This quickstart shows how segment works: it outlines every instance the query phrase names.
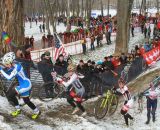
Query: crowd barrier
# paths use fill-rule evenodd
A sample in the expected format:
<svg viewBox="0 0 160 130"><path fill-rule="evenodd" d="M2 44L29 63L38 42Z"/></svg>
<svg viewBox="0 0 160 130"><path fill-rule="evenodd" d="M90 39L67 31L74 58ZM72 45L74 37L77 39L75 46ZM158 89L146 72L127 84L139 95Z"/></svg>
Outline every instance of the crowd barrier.
<svg viewBox="0 0 160 130"><path fill-rule="evenodd" d="M126 65L125 63L124 65L120 65L119 67L115 69L115 72L119 73L117 74L119 75L115 77L111 71L109 71L102 73L100 77L103 78L101 79L104 83L103 87L106 89L110 89L114 86L116 86L117 88L118 82L119 77L120 79L121 73ZM146 68L144 68L144 64L145 64L143 57L138 57L140 58L136 58L132 63L129 70L128 74L128 78L127 82L129 82L134 79L143 72Z"/></svg>
<svg viewBox="0 0 160 130"><path fill-rule="evenodd" d="M79 54L83 52L82 47L81 41L80 40L78 41L67 44L63 44L64 47L66 52L70 54L70 55L74 55ZM55 53L55 49L54 47L50 47L50 48L43 49L31 51L31 56L33 61L40 61L40 58L42 54L46 51L49 51L51 53L51 57L53 58ZM88 51L91 47L90 48L91 41L90 43L90 38L88 38L87 37L86 42L87 40L86 45ZM116 37L115 33L114 35L113 33L111 39L113 41L115 41ZM105 44L106 42L105 34L102 41L102 44ZM94 43L95 47L97 46L97 42L96 39Z"/></svg>

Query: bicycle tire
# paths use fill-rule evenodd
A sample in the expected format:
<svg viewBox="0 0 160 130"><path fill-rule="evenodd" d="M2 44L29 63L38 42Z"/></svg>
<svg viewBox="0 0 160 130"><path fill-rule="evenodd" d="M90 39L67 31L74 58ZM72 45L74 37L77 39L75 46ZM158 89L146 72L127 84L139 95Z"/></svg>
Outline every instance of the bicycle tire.
<svg viewBox="0 0 160 130"><path fill-rule="evenodd" d="M49 83L45 83L39 88L38 93L38 97L41 101L48 102L58 97L58 96L60 92L60 90L57 85L53 82L47 82ZM48 87L49 86L52 90L53 88L53 92L51 94L48 89L48 93L46 93L46 87Z"/></svg>
<svg viewBox="0 0 160 130"><path fill-rule="evenodd" d="M109 104L108 109L107 115L108 114L110 116L114 114L117 109L118 105L118 97L114 95L115 96L110 97L113 99L108 100L108 106ZM111 102L111 100L112 100L112 101Z"/></svg>
<svg viewBox="0 0 160 130"><path fill-rule="evenodd" d="M101 119L104 118L107 113L108 109L108 104L107 106L108 103L106 97L101 97L96 101L94 110L95 116L97 119ZM106 102L106 106L105 104Z"/></svg>

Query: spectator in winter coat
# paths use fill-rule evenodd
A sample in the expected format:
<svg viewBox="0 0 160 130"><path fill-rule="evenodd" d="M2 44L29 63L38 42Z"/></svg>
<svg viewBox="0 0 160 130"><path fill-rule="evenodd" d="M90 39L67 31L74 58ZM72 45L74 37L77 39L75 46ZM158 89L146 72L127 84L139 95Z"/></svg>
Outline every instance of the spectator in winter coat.
<svg viewBox="0 0 160 130"><path fill-rule="evenodd" d="M86 53L86 39L83 35L83 37L81 41L83 52L84 56Z"/></svg>
<svg viewBox="0 0 160 130"><path fill-rule="evenodd" d="M45 33L42 37L41 43L42 41L42 49L44 49L46 45L47 39L45 35Z"/></svg>
<svg viewBox="0 0 160 130"><path fill-rule="evenodd" d="M118 56L113 56L112 60L111 58L112 63L114 66L114 68L117 68L121 63Z"/></svg>
<svg viewBox="0 0 160 130"><path fill-rule="evenodd" d="M31 36L30 41L31 48L34 49L34 40L33 36Z"/></svg>
<svg viewBox="0 0 160 130"><path fill-rule="evenodd" d="M41 55L41 60L38 64L38 69L39 71L42 76L43 80L45 83L49 82L53 82L53 78L51 74L52 71L53 73L53 64L51 60L50 53L51 52L46 51L45 53ZM54 96L53 95L53 87L49 85L47 86L46 84L45 88L45 92L48 97Z"/></svg>
<svg viewBox="0 0 160 130"><path fill-rule="evenodd" d="M84 69L85 67L85 72L84 76L85 76L83 80L85 85L85 88L87 96L90 96L91 94L91 86L92 76L94 68L92 65L92 64L91 60L88 60L87 63L86 62Z"/></svg>
<svg viewBox="0 0 160 130"><path fill-rule="evenodd" d="M44 22L42 26L43 32L44 34L45 32L45 26Z"/></svg>
<svg viewBox="0 0 160 130"><path fill-rule="evenodd" d="M90 38L91 40L91 50L95 50L94 44L95 38L93 34L92 35Z"/></svg>
<svg viewBox="0 0 160 130"><path fill-rule="evenodd" d="M31 45L30 44L26 44L24 47L24 56L26 60L31 61L32 61L31 57L31 53L30 53L32 49ZM29 65L26 69L28 70L26 70L29 78L30 78L30 67Z"/></svg>
<svg viewBox="0 0 160 130"><path fill-rule="evenodd" d="M152 48L151 43L150 45L148 39L145 43L144 48L146 52L150 51Z"/></svg>
<svg viewBox="0 0 160 130"><path fill-rule="evenodd" d="M104 60L103 65L102 65L105 70L114 70L114 66L111 60L111 57L105 57Z"/></svg>
<svg viewBox="0 0 160 130"><path fill-rule="evenodd" d="M55 67L55 71L56 71L58 75L62 75L62 76L66 74L67 72L68 63L65 61L64 62L64 57L61 53L61 55L58 56L60 57L56 60Z"/></svg>
<svg viewBox="0 0 160 130"><path fill-rule="evenodd" d="M43 55L42 53L41 60L38 64L38 69L42 76L45 83L46 82L53 81L53 79L51 75L51 73L53 70L53 64L50 56L50 52L46 51Z"/></svg>
<svg viewBox="0 0 160 130"><path fill-rule="evenodd" d="M127 58L123 52L120 57L120 62L123 64L127 63Z"/></svg>
<svg viewBox="0 0 160 130"><path fill-rule="evenodd" d="M134 26L135 25L131 24L131 32L133 38L134 36Z"/></svg>
<svg viewBox="0 0 160 130"><path fill-rule="evenodd" d="M84 61L82 60L80 60L76 70L77 70L78 73L80 73L84 75L85 73L85 67L84 69L85 65L84 67Z"/></svg>
<svg viewBox="0 0 160 130"><path fill-rule="evenodd" d="M24 71L26 74L29 79L30 77L30 69L31 67L35 69L37 69L34 64L32 60L30 60L26 59L24 54L23 53L21 49L18 49L16 53L16 60L17 62L18 60L19 64L20 62L23 67Z"/></svg>
<svg viewBox="0 0 160 130"><path fill-rule="evenodd" d="M39 30L40 28L40 33L42 33L42 25L40 23Z"/></svg>

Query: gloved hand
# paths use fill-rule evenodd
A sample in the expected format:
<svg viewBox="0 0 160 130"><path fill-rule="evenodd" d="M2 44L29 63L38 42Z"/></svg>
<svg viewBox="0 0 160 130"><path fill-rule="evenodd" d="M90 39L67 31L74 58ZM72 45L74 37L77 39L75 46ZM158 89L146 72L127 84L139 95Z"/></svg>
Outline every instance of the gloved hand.
<svg viewBox="0 0 160 130"><path fill-rule="evenodd" d="M62 83L64 81L60 78L58 77L55 79L59 82L57 83Z"/></svg>
<svg viewBox="0 0 160 130"><path fill-rule="evenodd" d="M114 87L110 90L114 93L116 93L117 92L115 87Z"/></svg>

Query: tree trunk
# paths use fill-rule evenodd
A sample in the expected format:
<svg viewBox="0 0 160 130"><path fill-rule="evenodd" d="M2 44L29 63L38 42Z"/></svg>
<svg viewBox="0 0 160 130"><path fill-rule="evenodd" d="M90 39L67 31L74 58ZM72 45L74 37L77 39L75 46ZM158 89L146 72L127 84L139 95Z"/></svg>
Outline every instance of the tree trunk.
<svg viewBox="0 0 160 130"><path fill-rule="evenodd" d="M159 0L156 0L157 9L157 13L159 13Z"/></svg>
<svg viewBox="0 0 160 130"><path fill-rule="evenodd" d="M70 19L70 0L67 0L67 30L65 31L70 32L70 21L69 23Z"/></svg>
<svg viewBox="0 0 160 130"><path fill-rule="evenodd" d="M19 45L23 44L24 40L24 29L23 24L24 26L24 19L23 21L24 16L23 9L23 0L1 0L0 3L0 32L5 31L8 33L12 40L15 44ZM1 40L2 42L2 39Z"/></svg>
<svg viewBox="0 0 160 130"><path fill-rule="evenodd" d="M110 11L109 13L110 5L110 0L108 0L108 6L107 11L108 9L107 14L109 16Z"/></svg>
<svg viewBox="0 0 160 130"><path fill-rule="evenodd" d="M103 9L103 1L101 0L101 15L104 16Z"/></svg>
<svg viewBox="0 0 160 130"><path fill-rule="evenodd" d="M82 6L81 11L81 17L85 17L83 16L84 14L84 5L83 7L84 0L81 0L81 8Z"/></svg>
<svg viewBox="0 0 160 130"><path fill-rule="evenodd" d="M86 23L87 21L87 28L89 28L90 24L91 10L92 5L90 4L92 4L91 0L87 0L86 2L87 16Z"/></svg>
<svg viewBox="0 0 160 130"><path fill-rule="evenodd" d="M129 41L130 27L130 18L131 10L133 2L133 0L118 0L117 7L118 7L117 12L118 12L117 15L117 31L116 44L115 53L119 53L117 54L124 52L124 53L128 53L128 45ZM121 4L124 3L126 4Z"/></svg>
<svg viewBox="0 0 160 130"><path fill-rule="evenodd" d="M56 32L56 28L54 22L55 19L54 18L53 12L51 6L51 4L49 0L44 0L47 11L49 16L50 22L53 28L53 32ZM50 32L49 31L49 33L50 33Z"/></svg>

